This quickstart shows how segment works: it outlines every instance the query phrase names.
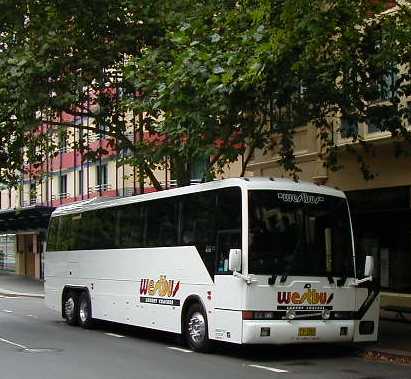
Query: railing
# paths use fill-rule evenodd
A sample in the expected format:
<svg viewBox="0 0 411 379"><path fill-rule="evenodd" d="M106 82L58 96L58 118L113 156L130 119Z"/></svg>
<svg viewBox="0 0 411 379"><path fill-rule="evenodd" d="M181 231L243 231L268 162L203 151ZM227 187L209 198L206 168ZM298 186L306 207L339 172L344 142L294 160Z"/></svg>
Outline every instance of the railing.
<svg viewBox="0 0 411 379"><path fill-rule="evenodd" d="M103 192L110 191L112 188L111 184L104 183L104 184L95 185L95 186L88 187L88 193Z"/></svg>
<svg viewBox="0 0 411 379"><path fill-rule="evenodd" d="M202 183L202 179L197 178L195 179L191 179L190 181L190 185L198 184ZM174 179L169 181L169 187L172 188L176 188L177 186L177 180Z"/></svg>
<svg viewBox="0 0 411 379"><path fill-rule="evenodd" d="M26 207L36 205L41 205L42 203L41 199L33 198L29 200L25 200L21 203L22 205L22 207Z"/></svg>
<svg viewBox="0 0 411 379"><path fill-rule="evenodd" d="M65 199L69 197L70 197L70 193L66 192L62 192L64 193L53 194L51 197L52 200L58 200Z"/></svg>

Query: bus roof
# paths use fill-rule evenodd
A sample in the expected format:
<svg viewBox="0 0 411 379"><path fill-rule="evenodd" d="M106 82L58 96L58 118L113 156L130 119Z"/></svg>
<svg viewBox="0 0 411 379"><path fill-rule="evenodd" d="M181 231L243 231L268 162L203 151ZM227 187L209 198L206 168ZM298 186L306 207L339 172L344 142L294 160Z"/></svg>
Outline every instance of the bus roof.
<svg viewBox="0 0 411 379"><path fill-rule="evenodd" d="M182 187L173 188L167 190L126 197L116 198L100 197L78 202L68 205L59 207L53 212L52 217L68 214L76 213L94 209L98 209L123 205L145 201L170 197L199 192L229 187L239 187L246 190L256 190L256 189L292 191L314 193L345 198L344 192L330 187L302 181L297 182L290 179L267 177L243 177L241 178L232 178L217 180L209 182Z"/></svg>

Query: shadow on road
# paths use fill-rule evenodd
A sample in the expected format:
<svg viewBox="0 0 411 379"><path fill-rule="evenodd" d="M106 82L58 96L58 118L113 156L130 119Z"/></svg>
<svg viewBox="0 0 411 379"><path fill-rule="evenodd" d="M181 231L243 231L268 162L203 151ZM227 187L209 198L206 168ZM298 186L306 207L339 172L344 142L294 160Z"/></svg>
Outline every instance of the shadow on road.
<svg viewBox="0 0 411 379"><path fill-rule="evenodd" d="M215 342L214 355L222 356L254 362L266 362L274 360L280 362L288 363L287 365L309 366L314 365L313 359L331 359L352 357L358 355L360 349L356 346L352 344L306 344L284 345L239 345L219 342ZM128 337L168 346L174 346L186 348L180 336L172 333L114 323L99 320L95 327L95 329L105 332L117 333Z"/></svg>

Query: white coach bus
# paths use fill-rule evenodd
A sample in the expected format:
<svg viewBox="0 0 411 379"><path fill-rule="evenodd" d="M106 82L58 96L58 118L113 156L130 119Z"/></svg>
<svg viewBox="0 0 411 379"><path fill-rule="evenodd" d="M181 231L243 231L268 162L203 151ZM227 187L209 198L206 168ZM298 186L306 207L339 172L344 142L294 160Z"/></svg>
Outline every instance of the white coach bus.
<svg viewBox="0 0 411 379"><path fill-rule="evenodd" d="M89 201L58 208L53 214L50 222L45 260L45 289L47 306L60 312L69 324L90 327L94 319L99 319L183 334L189 346L196 351L207 351L214 340L243 344L270 344L373 341L377 340L379 297L372 276L373 257L356 257L349 211L345 194L329 187L272 178L238 178L218 181L125 198L102 201Z"/></svg>

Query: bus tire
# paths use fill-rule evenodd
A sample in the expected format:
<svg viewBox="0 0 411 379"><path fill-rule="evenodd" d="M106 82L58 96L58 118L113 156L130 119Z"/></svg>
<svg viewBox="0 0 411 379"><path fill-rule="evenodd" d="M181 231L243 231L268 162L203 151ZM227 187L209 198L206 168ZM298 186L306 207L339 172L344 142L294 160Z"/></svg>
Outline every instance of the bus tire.
<svg viewBox="0 0 411 379"><path fill-rule="evenodd" d="M78 325L78 297L77 293L71 290L69 290L66 295L64 299L64 312L66 323L69 325L74 326Z"/></svg>
<svg viewBox="0 0 411 379"><path fill-rule="evenodd" d="M80 326L85 329L89 329L93 327L92 311L90 298L87 292L83 291L80 296L79 300L78 313L78 321Z"/></svg>
<svg viewBox="0 0 411 379"><path fill-rule="evenodd" d="M184 323L184 337L188 345L193 351L198 352L209 352L211 349L211 342L208 337L208 326L206 313L204 309L201 304L197 303L191 305L186 315Z"/></svg>

